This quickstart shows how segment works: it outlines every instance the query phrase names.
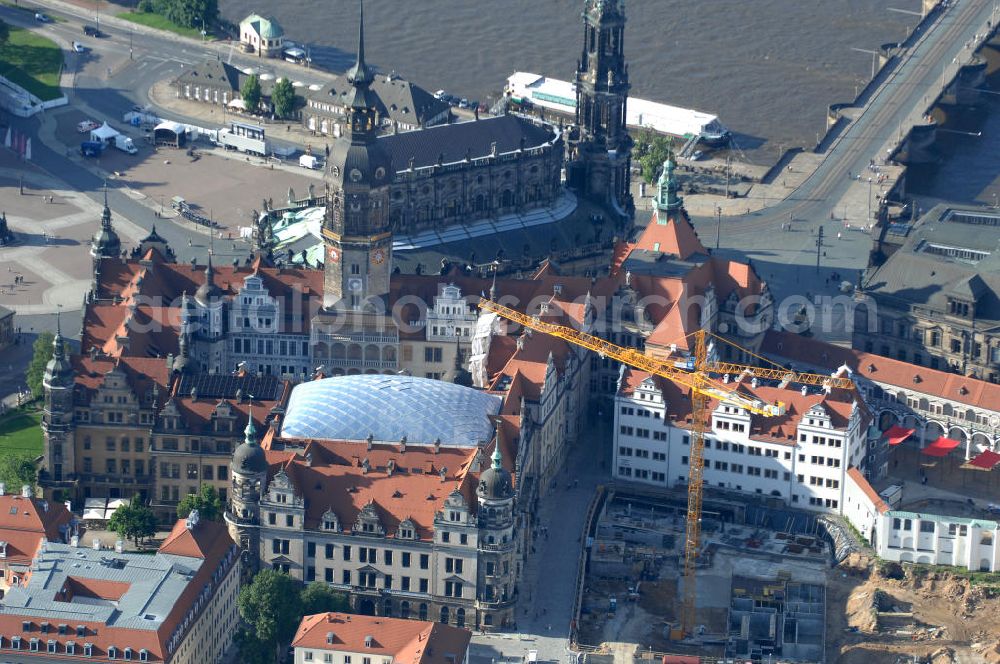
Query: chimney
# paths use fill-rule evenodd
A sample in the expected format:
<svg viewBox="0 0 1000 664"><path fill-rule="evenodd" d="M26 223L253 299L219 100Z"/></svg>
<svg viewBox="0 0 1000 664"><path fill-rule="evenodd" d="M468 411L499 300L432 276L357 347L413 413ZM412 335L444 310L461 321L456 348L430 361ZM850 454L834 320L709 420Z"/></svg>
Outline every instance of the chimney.
<svg viewBox="0 0 1000 664"><path fill-rule="evenodd" d="M92 546L93 550L98 551L101 549L101 543L99 539L95 537L92 541Z"/></svg>
<svg viewBox="0 0 1000 664"><path fill-rule="evenodd" d="M525 337L523 333L521 336L517 337L516 342L516 347L518 351L524 350Z"/></svg>
<svg viewBox="0 0 1000 664"><path fill-rule="evenodd" d="M751 387L755 389L758 387L758 379L755 375L751 380Z"/></svg>
<svg viewBox="0 0 1000 664"><path fill-rule="evenodd" d="M43 512L47 513L49 508L49 505L47 501L43 500L40 504Z"/></svg>
<svg viewBox="0 0 1000 664"><path fill-rule="evenodd" d="M30 485L22 485L21 496L25 498L31 498L31 489Z"/></svg>
<svg viewBox="0 0 1000 664"><path fill-rule="evenodd" d="M803 396L807 396L808 394L808 390L807 386L803 385L801 388L801 395Z"/></svg>
<svg viewBox="0 0 1000 664"><path fill-rule="evenodd" d="M447 467L442 467L439 472L440 478L441 478L441 482L445 482L447 478Z"/></svg>
<svg viewBox="0 0 1000 664"><path fill-rule="evenodd" d="M725 373L723 377L723 382L724 384L728 384L730 382L731 378L729 373Z"/></svg>
<svg viewBox="0 0 1000 664"><path fill-rule="evenodd" d="M405 454L406 450L407 438L405 435L401 437L400 442L400 452Z"/></svg>
<svg viewBox="0 0 1000 664"><path fill-rule="evenodd" d="M374 436L370 432L366 439L366 447L368 451L372 450Z"/></svg>
<svg viewBox="0 0 1000 664"><path fill-rule="evenodd" d="M72 535L70 539L70 546L74 548L78 548L80 543L79 539L79 535Z"/></svg>
<svg viewBox="0 0 1000 664"><path fill-rule="evenodd" d="M115 552L118 553L123 553L124 548L124 544L122 540L116 540L115 547Z"/></svg>
<svg viewBox="0 0 1000 664"><path fill-rule="evenodd" d="M438 454L440 451L441 445L441 441L439 437L437 440L436 438L433 445L434 449L434 454Z"/></svg>

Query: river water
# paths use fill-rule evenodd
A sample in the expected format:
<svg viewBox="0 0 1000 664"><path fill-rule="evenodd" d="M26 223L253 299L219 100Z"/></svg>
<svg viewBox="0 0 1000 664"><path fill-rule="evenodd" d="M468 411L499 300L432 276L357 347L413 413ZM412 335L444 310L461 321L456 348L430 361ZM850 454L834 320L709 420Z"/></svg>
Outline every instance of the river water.
<svg viewBox="0 0 1000 664"><path fill-rule="evenodd" d="M863 87L871 73L871 56L851 48L872 50L884 43L900 41L918 18L888 8L918 11L920 0L627 0L626 46L633 95L717 114L736 134L749 162L771 163L783 147L812 145L825 128L826 105L852 99L858 86ZM366 4L366 58L384 72L394 71L430 90L443 89L460 96L484 100L501 90L507 76L518 69L571 80L582 45L581 0L368 0ZM221 0L222 16L236 22L252 11L276 17L289 39L310 44L315 62L342 71L353 61L357 39L358 0Z"/></svg>

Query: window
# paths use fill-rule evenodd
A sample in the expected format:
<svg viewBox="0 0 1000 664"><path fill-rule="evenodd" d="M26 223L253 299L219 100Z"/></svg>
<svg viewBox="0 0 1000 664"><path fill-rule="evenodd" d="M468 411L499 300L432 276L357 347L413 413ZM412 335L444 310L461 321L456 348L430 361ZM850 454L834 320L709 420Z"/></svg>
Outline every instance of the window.
<svg viewBox="0 0 1000 664"><path fill-rule="evenodd" d="M387 565L393 565L393 550L385 550L383 556L384 554L384 563Z"/></svg>
<svg viewBox="0 0 1000 664"><path fill-rule="evenodd" d="M421 569L425 569L425 570L429 568L429 554L420 554L419 564Z"/></svg>
<svg viewBox="0 0 1000 664"><path fill-rule="evenodd" d="M294 516L292 515L286 515L285 519L285 523L286 527L293 527L294 525Z"/></svg>
<svg viewBox="0 0 1000 664"><path fill-rule="evenodd" d="M349 585L351 584L351 574L350 570L343 570L342 575L342 583Z"/></svg>
<svg viewBox="0 0 1000 664"><path fill-rule="evenodd" d="M407 552L403 552L401 555L401 561L402 567L406 568L410 567L411 563L411 553Z"/></svg>
<svg viewBox="0 0 1000 664"><path fill-rule="evenodd" d="M935 525L933 521L921 520L920 523L920 532L925 533L934 533L935 529Z"/></svg>
<svg viewBox="0 0 1000 664"><path fill-rule="evenodd" d="M347 545L342 547L343 556L343 560L347 561L351 561L351 546Z"/></svg>
<svg viewBox="0 0 1000 664"><path fill-rule="evenodd" d="M330 559L334 558L334 545L329 543L325 545L325 558Z"/></svg>
<svg viewBox="0 0 1000 664"><path fill-rule="evenodd" d="M422 577L419 581L419 592L426 593L428 592L428 579Z"/></svg>
<svg viewBox="0 0 1000 664"><path fill-rule="evenodd" d="M404 591L410 591L410 576L402 576L401 579L401 589Z"/></svg>

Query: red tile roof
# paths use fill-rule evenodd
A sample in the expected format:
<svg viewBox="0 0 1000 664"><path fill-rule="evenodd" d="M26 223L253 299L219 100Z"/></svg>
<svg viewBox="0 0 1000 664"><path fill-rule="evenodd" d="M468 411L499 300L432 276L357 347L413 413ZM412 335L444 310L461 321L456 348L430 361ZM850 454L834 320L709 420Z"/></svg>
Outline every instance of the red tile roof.
<svg viewBox="0 0 1000 664"><path fill-rule="evenodd" d="M716 380L713 387L728 392L739 392L742 396L770 403L783 402L786 408L785 415L768 417L756 414L751 415L750 440L795 445L795 432L803 416L811 408L819 404L830 418L834 428L843 429L847 426L854 403L853 393L843 390L833 390L829 393L808 393L804 395L794 387L782 388L763 385L754 388L747 382L734 381L726 384ZM653 379L659 388L665 402L667 416L675 426L686 428L691 425L692 414L689 387L658 376ZM621 394L630 394L651 374L633 369L627 369ZM709 409L713 410L720 404L716 398L709 401Z"/></svg>
<svg viewBox="0 0 1000 664"><path fill-rule="evenodd" d="M326 613L304 616L292 642L292 647L329 651L344 651L354 653L367 653L392 658L394 664L462 664L472 636L468 630L432 622L337 613Z"/></svg>
<svg viewBox="0 0 1000 664"><path fill-rule="evenodd" d="M1000 410L1000 385L908 363L878 355L836 346L788 332L770 330L765 337L761 349L764 354L808 366L818 366L833 369L845 364L855 373L876 382L942 398L953 402L991 410Z"/></svg>
<svg viewBox="0 0 1000 664"><path fill-rule="evenodd" d="M373 504L388 537L395 537L399 524L409 518L414 522L418 538L428 540L432 538L434 516L448 496L456 490L462 493L474 512L476 508L474 492L479 471L472 467L479 448L441 447L436 453L433 446L407 444L404 453L400 445L374 443L370 450L365 442L282 439L275 438L265 445L272 476L283 471L291 481L297 495L306 498L306 528L318 528L328 508L337 514L342 528L347 532L352 529L361 510L368 504ZM504 466L512 471L515 454L502 448ZM483 470L487 467L492 443L482 449ZM368 470L363 469L367 458Z"/></svg>
<svg viewBox="0 0 1000 664"><path fill-rule="evenodd" d="M876 510L880 513L884 513L889 511L889 507L882 498L871 486L860 471L856 468L852 467L848 469L847 474L863 492L869 500L871 500Z"/></svg>
<svg viewBox="0 0 1000 664"><path fill-rule="evenodd" d="M676 256L681 259L685 260L696 254L708 255L708 252L702 244L688 218L686 211L682 208L673 215L669 216L660 223L660 211L654 211L652 217L634 247L648 251L657 251Z"/></svg>
<svg viewBox="0 0 1000 664"><path fill-rule="evenodd" d="M68 541L72 524L75 518L63 503L45 501L34 498L23 498L17 486L17 493L6 493L0 497L0 540L6 542L6 562L24 565L30 564L43 538L53 542ZM83 530L80 526L79 535L83 535ZM15 487L7 487L8 492Z"/></svg>

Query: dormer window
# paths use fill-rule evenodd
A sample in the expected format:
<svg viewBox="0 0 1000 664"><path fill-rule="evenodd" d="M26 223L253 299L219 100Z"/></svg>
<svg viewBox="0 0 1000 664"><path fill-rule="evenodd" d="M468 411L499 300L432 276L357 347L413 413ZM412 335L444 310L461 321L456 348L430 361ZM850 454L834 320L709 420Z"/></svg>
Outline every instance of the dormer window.
<svg viewBox="0 0 1000 664"><path fill-rule="evenodd" d="M949 313L952 315L962 317L969 317L971 308L969 303L958 300L950 299L948 301Z"/></svg>

